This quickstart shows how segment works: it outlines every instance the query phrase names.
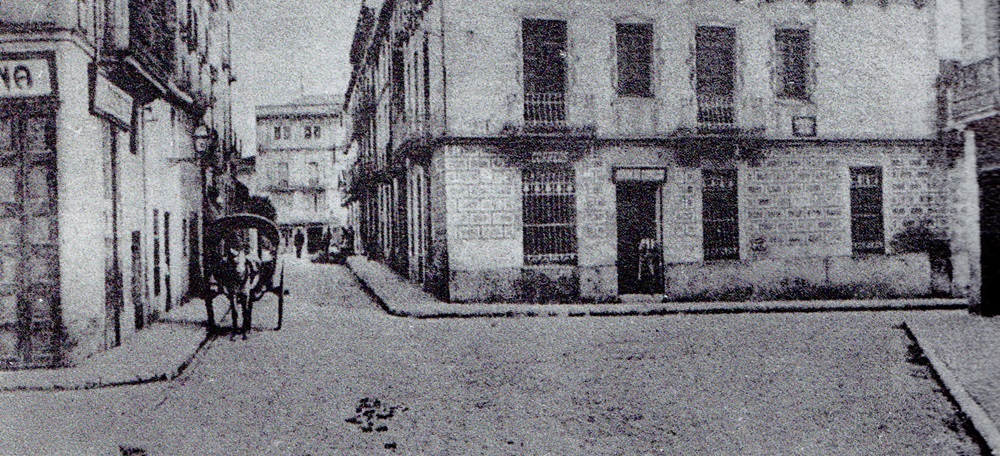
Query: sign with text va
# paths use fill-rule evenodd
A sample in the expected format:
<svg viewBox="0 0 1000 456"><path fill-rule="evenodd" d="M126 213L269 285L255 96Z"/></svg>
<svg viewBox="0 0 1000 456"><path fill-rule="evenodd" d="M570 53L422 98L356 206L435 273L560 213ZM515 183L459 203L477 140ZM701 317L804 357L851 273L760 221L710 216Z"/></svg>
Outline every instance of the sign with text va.
<svg viewBox="0 0 1000 456"><path fill-rule="evenodd" d="M20 97L49 95L52 90L49 63L47 59L25 59L21 60L0 60L0 97Z"/></svg>

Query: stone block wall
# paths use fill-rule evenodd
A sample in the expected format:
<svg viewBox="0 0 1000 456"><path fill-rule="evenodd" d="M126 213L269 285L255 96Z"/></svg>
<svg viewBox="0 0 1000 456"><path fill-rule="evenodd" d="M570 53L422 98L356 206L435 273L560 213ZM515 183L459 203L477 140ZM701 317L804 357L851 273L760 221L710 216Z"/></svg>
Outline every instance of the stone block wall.
<svg viewBox="0 0 1000 456"><path fill-rule="evenodd" d="M447 196L447 237L451 288L450 293L452 301L487 300L508 300L514 298L512 285L506 284L513 279L522 263L521 196L521 173L518 167L509 165L499 151L482 146L448 146L444 158L444 179ZM489 290L482 286L481 280L496 284Z"/></svg>

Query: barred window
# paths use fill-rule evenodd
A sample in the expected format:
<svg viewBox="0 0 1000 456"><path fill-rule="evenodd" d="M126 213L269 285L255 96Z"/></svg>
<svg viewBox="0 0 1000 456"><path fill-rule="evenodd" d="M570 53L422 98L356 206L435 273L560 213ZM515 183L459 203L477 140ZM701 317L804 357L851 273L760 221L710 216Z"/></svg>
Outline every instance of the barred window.
<svg viewBox="0 0 1000 456"><path fill-rule="evenodd" d="M851 182L851 230L852 250L853 254L870 253L885 253L884 236L882 189L882 174L881 167L872 166L870 167L854 167L850 168Z"/></svg>
<svg viewBox="0 0 1000 456"><path fill-rule="evenodd" d="M801 100L808 100L810 96L809 91L809 65L810 37L809 30L795 29L778 29L775 33L775 40L778 56L777 69L779 86L777 95L780 97Z"/></svg>
<svg viewBox="0 0 1000 456"><path fill-rule="evenodd" d="M575 211L575 187L573 170L565 168L524 169L522 190L523 202L523 235L525 264L531 265L544 264L568 264L575 265L577 260L577 245Z"/></svg>
<svg viewBox="0 0 1000 456"><path fill-rule="evenodd" d="M739 259L738 197L737 182L737 171L732 170L703 170L704 189L703 194L703 229L704 233L703 244L705 260Z"/></svg>

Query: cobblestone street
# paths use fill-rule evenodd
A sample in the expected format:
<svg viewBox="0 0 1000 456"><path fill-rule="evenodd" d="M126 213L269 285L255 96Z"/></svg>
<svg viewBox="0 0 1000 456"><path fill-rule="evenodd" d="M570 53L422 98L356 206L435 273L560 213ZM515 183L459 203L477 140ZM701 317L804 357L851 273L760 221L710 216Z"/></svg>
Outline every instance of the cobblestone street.
<svg viewBox="0 0 1000 456"><path fill-rule="evenodd" d="M116 454L120 447L144 450L148 454L649 454L977 454L981 451L925 366L911 356L909 338L899 326L906 312L775 313L641 317L591 317L487 318L420 320L387 316L364 292L345 266L315 265L289 258L287 276L290 291L283 330L274 332L274 301L263 300L255 311L256 330L246 340L222 337L211 340L181 377L169 382L83 391L0 393L0 440L3 454Z"/></svg>

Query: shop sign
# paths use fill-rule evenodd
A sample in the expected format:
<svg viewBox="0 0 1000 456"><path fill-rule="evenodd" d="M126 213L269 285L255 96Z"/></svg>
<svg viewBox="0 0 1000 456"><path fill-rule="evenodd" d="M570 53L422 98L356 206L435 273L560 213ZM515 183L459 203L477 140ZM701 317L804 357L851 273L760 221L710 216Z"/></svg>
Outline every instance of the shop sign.
<svg viewBox="0 0 1000 456"><path fill-rule="evenodd" d="M133 104L133 98L123 90L111 83L106 77L99 73L93 72L93 84L91 104L91 109L94 114L107 117L120 123L123 127L127 128L131 125L131 121Z"/></svg>
<svg viewBox="0 0 1000 456"><path fill-rule="evenodd" d="M657 168L620 168L615 170L614 176L615 182L630 181L663 182L665 179L665 170Z"/></svg>
<svg viewBox="0 0 1000 456"><path fill-rule="evenodd" d="M0 97L13 97L44 96L52 93L49 59L39 58L34 59L0 60Z"/></svg>

